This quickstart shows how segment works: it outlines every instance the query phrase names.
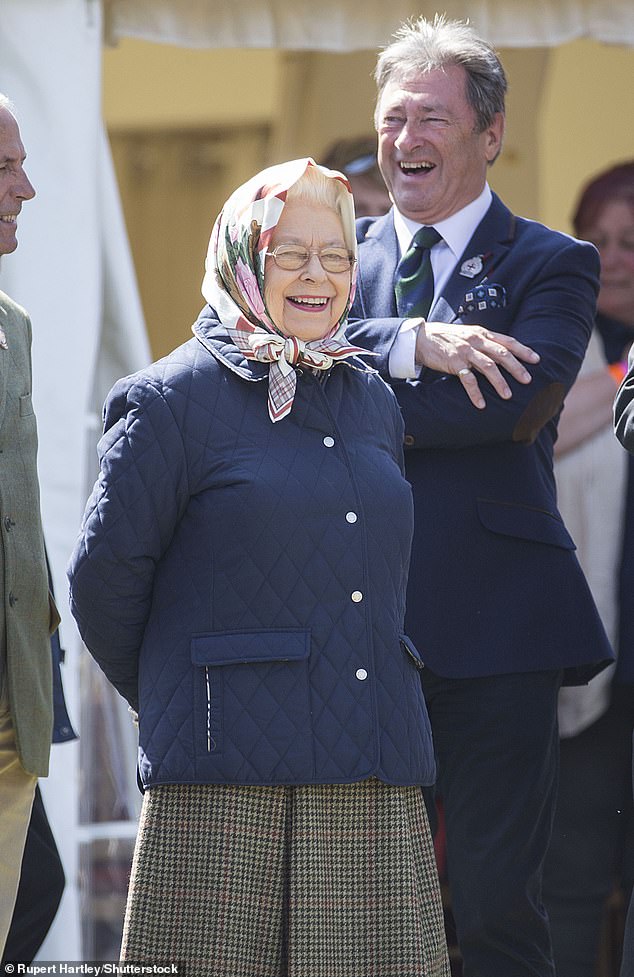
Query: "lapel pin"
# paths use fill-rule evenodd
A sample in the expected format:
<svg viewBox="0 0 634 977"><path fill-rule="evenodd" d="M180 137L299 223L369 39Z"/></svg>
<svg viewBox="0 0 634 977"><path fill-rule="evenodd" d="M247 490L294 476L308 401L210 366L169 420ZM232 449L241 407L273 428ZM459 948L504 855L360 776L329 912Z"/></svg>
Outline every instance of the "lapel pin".
<svg viewBox="0 0 634 977"><path fill-rule="evenodd" d="M0 327L0 349L8 349L8 345L4 331Z"/></svg>
<svg viewBox="0 0 634 977"><path fill-rule="evenodd" d="M483 255L476 255L465 260L461 265L459 274L468 278L473 278L479 274L483 268Z"/></svg>

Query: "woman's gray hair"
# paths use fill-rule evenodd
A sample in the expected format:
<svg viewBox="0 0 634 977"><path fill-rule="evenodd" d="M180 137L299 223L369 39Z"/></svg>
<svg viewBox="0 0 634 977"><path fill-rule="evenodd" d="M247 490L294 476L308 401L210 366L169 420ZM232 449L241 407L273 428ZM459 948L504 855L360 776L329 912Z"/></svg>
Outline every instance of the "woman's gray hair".
<svg viewBox="0 0 634 977"><path fill-rule="evenodd" d="M478 131L482 132L489 127L497 113L504 113L507 81L504 69L495 50L474 32L466 21L447 20L444 15L436 15L432 22L423 17L405 22L394 35L394 39L379 55L375 71L375 78L378 90L377 111L384 88L391 79L401 81L407 77L451 66L463 67L467 76L467 98L476 115Z"/></svg>
<svg viewBox="0 0 634 977"><path fill-rule="evenodd" d="M341 220L346 246L353 251L355 247L354 228L350 229L344 209L344 202L350 194L341 180L327 176L320 166L310 165L303 174L289 189L286 196L287 200L299 200L320 205L337 213ZM339 171L329 170L331 174Z"/></svg>

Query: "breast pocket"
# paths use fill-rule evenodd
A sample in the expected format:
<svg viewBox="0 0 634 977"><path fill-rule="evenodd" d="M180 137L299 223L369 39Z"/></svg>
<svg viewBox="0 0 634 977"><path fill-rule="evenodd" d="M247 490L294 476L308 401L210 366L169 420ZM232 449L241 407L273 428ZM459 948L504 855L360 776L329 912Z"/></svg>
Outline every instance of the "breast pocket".
<svg viewBox="0 0 634 977"><path fill-rule="evenodd" d="M206 633L194 636L191 642L191 656L195 671L195 704L196 748L198 754L222 756L223 766L238 781L294 782L310 778L313 766L309 679L310 631L301 629Z"/></svg>
<svg viewBox="0 0 634 977"><path fill-rule="evenodd" d="M27 464L32 464L36 444L37 432L36 418L30 393L19 396L19 416L13 428L16 444L20 445L21 450L26 452Z"/></svg>
<svg viewBox="0 0 634 977"><path fill-rule="evenodd" d="M29 417L34 414L34 411L32 401L32 397L30 393L23 395L19 397L19 412L21 417Z"/></svg>
<svg viewBox="0 0 634 977"><path fill-rule="evenodd" d="M575 549L575 545L559 515L543 509L517 503L511 503L479 498L477 502L478 514L482 525L491 532L500 535L518 538L571 550Z"/></svg>

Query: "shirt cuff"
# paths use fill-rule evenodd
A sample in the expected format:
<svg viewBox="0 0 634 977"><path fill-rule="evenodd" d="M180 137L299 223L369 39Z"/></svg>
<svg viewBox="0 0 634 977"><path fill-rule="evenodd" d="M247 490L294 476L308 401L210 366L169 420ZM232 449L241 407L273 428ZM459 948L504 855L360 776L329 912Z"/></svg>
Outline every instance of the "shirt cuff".
<svg viewBox="0 0 634 977"><path fill-rule="evenodd" d="M394 379L415 379L419 376L421 369L415 362L415 353L419 319L405 319L401 325L389 354L388 365L390 377Z"/></svg>

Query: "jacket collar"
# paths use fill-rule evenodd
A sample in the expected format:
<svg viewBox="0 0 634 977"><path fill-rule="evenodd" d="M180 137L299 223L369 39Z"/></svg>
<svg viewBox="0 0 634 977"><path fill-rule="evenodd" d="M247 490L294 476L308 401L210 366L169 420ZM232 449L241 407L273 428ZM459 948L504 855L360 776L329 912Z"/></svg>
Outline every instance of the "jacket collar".
<svg viewBox="0 0 634 977"><path fill-rule="evenodd" d="M270 364L246 359L243 354L231 341L223 325L218 318L217 314L211 306L205 305L201 311L198 318L192 327L195 338L224 366L244 379L252 381L264 380L268 377Z"/></svg>
<svg viewBox="0 0 634 977"><path fill-rule="evenodd" d="M398 246L392 211L369 224L365 220L358 225L358 239L361 259L358 267L357 290L358 299L354 303L361 306L361 316L366 317L388 318L397 316L394 288L395 273L399 258Z"/></svg>

